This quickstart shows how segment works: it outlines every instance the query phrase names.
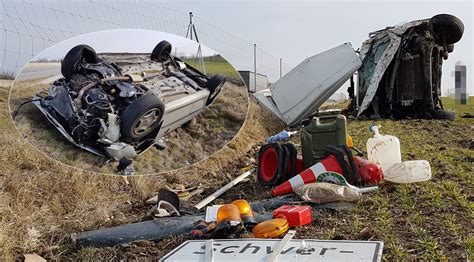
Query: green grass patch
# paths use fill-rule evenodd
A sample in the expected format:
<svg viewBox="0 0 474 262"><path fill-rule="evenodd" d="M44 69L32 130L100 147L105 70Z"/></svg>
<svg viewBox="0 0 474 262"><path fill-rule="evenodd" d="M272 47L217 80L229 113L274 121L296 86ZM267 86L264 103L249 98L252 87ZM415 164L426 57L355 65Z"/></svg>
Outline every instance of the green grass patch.
<svg viewBox="0 0 474 262"><path fill-rule="evenodd" d="M240 80L240 75L234 67L228 62L224 59L220 58L210 57L211 58L206 57L205 59L204 57L204 65L206 72L207 75L214 75L219 73L236 80ZM199 61L195 59L191 59L187 58L188 59L184 59L185 62L194 67L198 69L200 65Z"/></svg>

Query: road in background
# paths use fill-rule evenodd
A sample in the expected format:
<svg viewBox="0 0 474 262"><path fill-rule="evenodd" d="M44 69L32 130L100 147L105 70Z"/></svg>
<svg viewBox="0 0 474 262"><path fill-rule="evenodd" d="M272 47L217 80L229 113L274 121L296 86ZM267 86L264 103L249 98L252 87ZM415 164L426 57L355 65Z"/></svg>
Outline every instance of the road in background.
<svg viewBox="0 0 474 262"><path fill-rule="evenodd" d="M25 66L25 67L20 73L16 79L17 80L28 80L46 77L50 76L61 75L61 71L60 70L61 64L58 62L32 62Z"/></svg>

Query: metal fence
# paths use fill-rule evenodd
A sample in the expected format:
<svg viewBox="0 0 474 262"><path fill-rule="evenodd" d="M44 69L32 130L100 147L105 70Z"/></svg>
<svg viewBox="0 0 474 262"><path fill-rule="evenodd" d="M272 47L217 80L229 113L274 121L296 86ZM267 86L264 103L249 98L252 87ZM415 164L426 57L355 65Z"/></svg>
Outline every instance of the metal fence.
<svg viewBox="0 0 474 262"><path fill-rule="evenodd" d="M34 57L40 52L57 43L78 35L105 30L120 29L142 29L160 31L185 36L189 23L189 13L173 9L145 0L141 1L133 0L126 1L118 0L72 0L68 1L50 0L1 0L0 13L0 72L8 72L16 74ZM257 45L255 58L254 53L254 44L220 28L197 15L192 19L198 35L200 43L218 52L239 70L254 70L254 59L256 58L256 71L269 77L272 82L279 78L281 69L282 73L288 72L291 67L282 62L280 69L280 58L267 52Z"/></svg>

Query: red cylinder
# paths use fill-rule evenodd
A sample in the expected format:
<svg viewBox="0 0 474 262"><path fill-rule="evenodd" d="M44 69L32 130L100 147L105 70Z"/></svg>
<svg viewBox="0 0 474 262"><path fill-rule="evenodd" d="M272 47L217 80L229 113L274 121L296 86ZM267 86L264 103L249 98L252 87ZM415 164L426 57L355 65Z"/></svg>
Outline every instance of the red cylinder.
<svg viewBox="0 0 474 262"><path fill-rule="evenodd" d="M362 179L365 183L372 183L377 184L382 180L383 180L384 175L383 174L382 168L378 165L369 161L358 156L355 156L354 159L355 164L357 165L359 174Z"/></svg>
<svg viewBox="0 0 474 262"><path fill-rule="evenodd" d="M260 160L260 178L266 182L270 182L275 176L278 170L279 161L277 151L272 147L268 147L263 153Z"/></svg>

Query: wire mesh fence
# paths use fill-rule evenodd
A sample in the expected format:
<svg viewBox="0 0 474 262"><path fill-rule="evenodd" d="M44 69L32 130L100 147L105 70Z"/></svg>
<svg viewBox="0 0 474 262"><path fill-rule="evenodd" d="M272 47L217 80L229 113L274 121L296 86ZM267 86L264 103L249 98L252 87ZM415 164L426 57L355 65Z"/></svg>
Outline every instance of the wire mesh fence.
<svg viewBox="0 0 474 262"><path fill-rule="evenodd" d="M166 32L185 37L190 22L188 13L173 9L145 0L141 1L133 0L126 1L120 0L72 0L68 1L48 0L1 0L0 13L0 73L17 75L28 62L42 51L59 42L83 34L105 30L122 29L142 29ZM198 15L193 17L193 22L199 37L199 42L219 53L239 70L254 71L254 44L233 34L211 23ZM278 80L280 73L280 58L267 52L261 47L257 45L256 72L262 74L267 75L271 81ZM282 63L282 73L288 72L290 68L286 63Z"/></svg>

